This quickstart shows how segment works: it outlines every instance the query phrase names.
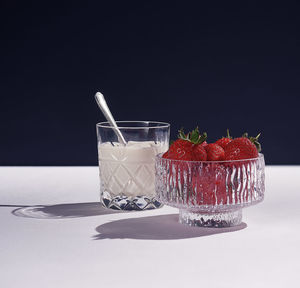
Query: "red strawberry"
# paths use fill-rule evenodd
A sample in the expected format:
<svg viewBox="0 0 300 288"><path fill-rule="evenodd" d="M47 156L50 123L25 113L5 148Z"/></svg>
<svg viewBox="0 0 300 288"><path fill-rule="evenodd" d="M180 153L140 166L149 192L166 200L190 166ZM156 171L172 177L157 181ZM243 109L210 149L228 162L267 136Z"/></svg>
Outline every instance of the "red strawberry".
<svg viewBox="0 0 300 288"><path fill-rule="evenodd" d="M219 145L220 146L224 149L226 145L232 141L232 138L229 133L229 129L227 129L227 136L225 137L223 137L215 142L215 144Z"/></svg>
<svg viewBox="0 0 300 288"><path fill-rule="evenodd" d="M185 134L182 128L179 132L178 139L172 144L167 152L163 154L163 158L178 160L183 160L190 161L196 158L200 160L206 160L206 152L201 151L200 144L207 139L207 134L203 132L203 135L200 135L198 127L186 135Z"/></svg>
<svg viewBox="0 0 300 288"><path fill-rule="evenodd" d="M166 181L171 181L175 180L175 187L180 190L183 185L184 187L186 179L191 177L191 168L194 162L185 162L185 161L198 160L206 161L206 152L204 148L199 145L207 138L207 134L200 135L197 127L196 129L186 135L184 134L183 130L180 130L178 135L179 139L174 142L170 147L168 151L163 155L163 158L171 159L171 161L165 161L168 162L164 164L169 165L169 179ZM186 160L184 161L172 161L173 159L176 160ZM187 197L188 202L188 196Z"/></svg>
<svg viewBox="0 0 300 288"><path fill-rule="evenodd" d="M202 145L202 144L198 145L195 145L193 148L193 161L206 161L207 159L207 153L205 149Z"/></svg>
<svg viewBox="0 0 300 288"><path fill-rule="evenodd" d="M226 145L225 149L225 160L232 160L249 159L258 157L258 151L255 145L248 138L244 137L238 137L240 138L236 138Z"/></svg>
<svg viewBox="0 0 300 288"><path fill-rule="evenodd" d="M163 158L165 158L177 160L184 160L191 161L193 156L192 153L193 144L189 141L181 139L179 139L172 143L168 151L163 154Z"/></svg>
<svg viewBox="0 0 300 288"><path fill-rule="evenodd" d="M199 133L198 127L194 130L196 130L196 134L194 136L194 141L195 145L193 147L193 161L206 161L207 159L207 154L205 148L208 144L207 143L205 140L207 139L207 134L205 131L201 136ZM192 140L192 137L191 138Z"/></svg>
<svg viewBox="0 0 300 288"><path fill-rule="evenodd" d="M227 204L226 185L226 167L221 164L212 162L207 162L197 169L194 174L192 180L193 193L196 200L196 204L201 205Z"/></svg>
<svg viewBox="0 0 300 288"><path fill-rule="evenodd" d="M220 146L214 143L210 143L212 144L208 144L205 148L207 153L207 160L210 161L220 161L224 160L225 154L224 149Z"/></svg>
<svg viewBox="0 0 300 288"><path fill-rule="evenodd" d="M248 137L248 133L247 132L243 134L242 137L245 137L249 139L256 147L259 153L260 151L261 153L261 144L259 142L259 140L258 140L261 134L260 132L256 137Z"/></svg>

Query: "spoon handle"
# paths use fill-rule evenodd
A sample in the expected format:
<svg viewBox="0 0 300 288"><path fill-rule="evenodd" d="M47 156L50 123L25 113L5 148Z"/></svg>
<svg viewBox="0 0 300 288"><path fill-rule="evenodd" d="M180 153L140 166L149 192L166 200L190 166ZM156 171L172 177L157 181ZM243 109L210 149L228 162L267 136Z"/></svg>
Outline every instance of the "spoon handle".
<svg viewBox="0 0 300 288"><path fill-rule="evenodd" d="M124 145L128 144L127 143L121 132L118 127L109 109L104 97L102 93L98 92L95 94L95 98L98 105L105 117L109 123L114 129L113 129L117 136L120 143L121 143Z"/></svg>

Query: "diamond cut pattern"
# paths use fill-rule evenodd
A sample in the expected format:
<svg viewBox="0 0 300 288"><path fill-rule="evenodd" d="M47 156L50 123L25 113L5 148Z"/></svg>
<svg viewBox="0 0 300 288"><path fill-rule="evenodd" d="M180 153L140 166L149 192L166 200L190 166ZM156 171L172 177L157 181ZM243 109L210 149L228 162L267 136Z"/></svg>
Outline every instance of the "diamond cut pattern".
<svg viewBox="0 0 300 288"><path fill-rule="evenodd" d="M106 161L99 161L100 173L100 178L103 185L102 185L110 194L115 196L125 194L128 196L137 196L146 195L150 197L155 195L154 178L154 163L126 163L126 165L120 162Z"/></svg>
<svg viewBox="0 0 300 288"><path fill-rule="evenodd" d="M106 191L102 192L101 193L101 202L105 207L116 210L147 210L154 209L162 207L162 204L159 202L153 197L154 198L149 198L145 196L138 196L134 197L120 196L111 197L111 195Z"/></svg>
<svg viewBox="0 0 300 288"><path fill-rule="evenodd" d="M141 210L158 208L162 206L155 198L155 157L158 153L165 152L168 148L168 144L163 142L159 144L152 141L140 142L129 142L127 148L109 143L98 143L98 149L101 189L100 187L101 197L101 201L103 205L109 208L121 210ZM136 143L140 145L135 147Z"/></svg>

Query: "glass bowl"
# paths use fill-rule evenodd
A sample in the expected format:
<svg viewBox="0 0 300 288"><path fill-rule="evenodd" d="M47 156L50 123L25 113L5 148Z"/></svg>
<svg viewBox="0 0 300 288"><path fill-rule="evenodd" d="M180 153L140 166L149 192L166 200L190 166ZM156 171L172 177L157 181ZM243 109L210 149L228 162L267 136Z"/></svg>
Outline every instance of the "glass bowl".
<svg viewBox="0 0 300 288"><path fill-rule="evenodd" d="M264 200L265 182L265 164L263 154L259 154L258 158L228 161L189 161L166 159L162 158L162 154L156 155L156 171L155 186L158 201L170 206L179 208L179 222L192 226L211 227L227 227L239 225L242 221L242 208L259 203Z"/></svg>

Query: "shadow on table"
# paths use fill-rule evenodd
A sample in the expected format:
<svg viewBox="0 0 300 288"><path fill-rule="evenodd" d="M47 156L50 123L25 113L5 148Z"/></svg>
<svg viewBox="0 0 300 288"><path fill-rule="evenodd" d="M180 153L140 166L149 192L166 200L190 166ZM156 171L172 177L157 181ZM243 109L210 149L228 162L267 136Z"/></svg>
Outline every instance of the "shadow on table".
<svg viewBox="0 0 300 288"><path fill-rule="evenodd" d="M102 206L99 202L92 202L88 203L74 203L51 205L36 205L32 206L4 205L0 205L0 207L19 207L11 212L15 216L21 217L43 219L58 219L84 217L104 215L110 214L121 213L126 213L118 210L107 209Z"/></svg>
<svg viewBox="0 0 300 288"><path fill-rule="evenodd" d="M132 239L155 240L160 240L183 239L207 236L215 234L232 232L244 229L248 226L244 222L237 226L225 228L215 228L195 227L191 227L187 225L181 224L178 221L178 214L170 214L168 215L162 215L137 218L123 219L103 224L97 227L96 230L99 234L93 236L93 240L112 239L125 239L123 238Z"/></svg>

